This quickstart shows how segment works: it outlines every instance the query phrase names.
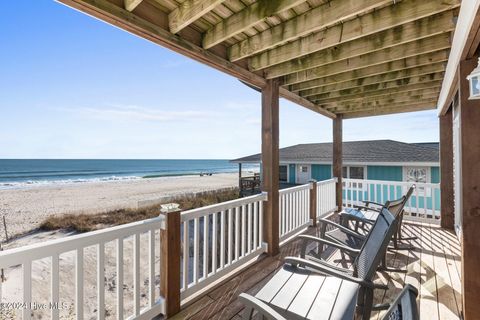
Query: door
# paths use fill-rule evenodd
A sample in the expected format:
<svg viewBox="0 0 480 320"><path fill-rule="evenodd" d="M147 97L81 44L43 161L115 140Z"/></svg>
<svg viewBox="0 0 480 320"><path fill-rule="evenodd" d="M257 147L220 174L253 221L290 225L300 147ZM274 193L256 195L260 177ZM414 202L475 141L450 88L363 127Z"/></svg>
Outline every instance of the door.
<svg viewBox="0 0 480 320"><path fill-rule="evenodd" d="M308 183L311 179L311 167L312 166L303 164L301 165L297 165L297 169L296 182L298 184L304 184Z"/></svg>

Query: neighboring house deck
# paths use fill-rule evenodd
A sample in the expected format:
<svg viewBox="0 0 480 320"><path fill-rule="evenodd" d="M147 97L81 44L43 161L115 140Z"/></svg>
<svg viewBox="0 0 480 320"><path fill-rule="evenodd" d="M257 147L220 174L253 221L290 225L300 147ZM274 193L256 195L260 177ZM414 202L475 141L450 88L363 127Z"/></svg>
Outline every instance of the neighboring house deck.
<svg viewBox="0 0 480 320"><path fill-rule="evenodd" d="M459 319L461 310L460 254L461 250L458 240L452 232L442 229L435 225L416 223L405 223L405 237L417 236L416 240L409 241L416 249L407 251L393 251L388 254L388 267L407 270L407 273L387 272L379 272L375 282L389 285L389 291L377 290L375 298L375 304L391 302L405 284L409 283L420 289L418 303L421 319L442 320ZM282 259L286 256L298 256L300 244L298 240L292 240L282 248L279 255L274 257L265 256L260 258L257 262L213 290L180 312L174 319L224 319L241 320L244 306L238 300L239 293L246 292L253 295L259 291L263 284L267 282L283 264ZM340 263L339 255L335 254L328 257L329 261ZM305 233L313 235L318 234L318 230L310 227ZM371 319L376 319L381 312L375 312Z"/></svg>

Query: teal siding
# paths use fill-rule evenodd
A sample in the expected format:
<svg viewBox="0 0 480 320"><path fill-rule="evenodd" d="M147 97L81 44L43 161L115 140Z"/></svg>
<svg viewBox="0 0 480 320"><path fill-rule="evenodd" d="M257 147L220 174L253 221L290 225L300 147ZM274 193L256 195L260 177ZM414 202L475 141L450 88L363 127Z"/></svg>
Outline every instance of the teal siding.
<svg viewBox="0 0 480 320"><path fill-rule="evenodd" d="M289 183L294 184L296 183L296 165L294 164L289 164Z"/></svg>
<svg viewBox="0 0 480 320"><path fill-rule="evenodd" d="M439 167L431 167L431 183L440 183L440 174Z"/></svg>
<svg viewBox="0 0 480 320"><path fill-rule="evenodd" d="M401 166L367 166L367 179L372 180L396 181L402 181L403 175L403 171Z"/></svg>
<svg viewBox="0 0 480 320"><path fill-rule="evenodd" d="M316 180L319 181L330 179L332 178L332 166L330 165L326 165L312 164L311 169L311 178Z"/></svg>

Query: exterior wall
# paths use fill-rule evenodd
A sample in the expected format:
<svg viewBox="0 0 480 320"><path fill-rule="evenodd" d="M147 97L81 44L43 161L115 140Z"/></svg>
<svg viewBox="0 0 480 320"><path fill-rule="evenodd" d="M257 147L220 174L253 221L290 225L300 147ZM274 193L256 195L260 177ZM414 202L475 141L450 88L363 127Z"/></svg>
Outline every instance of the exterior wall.
<svg viewBox="0 0 480 320"><path fill-rule="evenodd" d="M296 183L296 165L294 164L289 164L288 167L289 176L288 181L289 183L294 184Z"/></svg>
<svg viewBox="0 0 480 320"><path fill-rule="evenodd" d="M403 181L403 170L402 166L367 166L367 180L375 180L396 181Z"/></svg>
<svg viewBox="0 0 480 320"><path fill-rule="evenodd" d="M438 167L431 167L431 183L440 183L440 168Z"/></svg>
<svg viewBox="0 0 480 320"><path fill-rule="evenodd" d="M329 165L312 164L311 169L311 178L316 180L319 181L330 179L332 178L332 167L333 166Z"/></svg>

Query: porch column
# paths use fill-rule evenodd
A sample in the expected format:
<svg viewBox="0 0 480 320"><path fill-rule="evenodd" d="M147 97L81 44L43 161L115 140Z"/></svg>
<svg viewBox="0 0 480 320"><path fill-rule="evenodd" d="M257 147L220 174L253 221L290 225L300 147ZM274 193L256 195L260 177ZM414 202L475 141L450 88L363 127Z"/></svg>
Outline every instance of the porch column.
<svg viewBox="0 0 480 320"><path fill-rule="evenodd" d="M452 230L454 229L454 206L453 183L453 142L452 111L451 107L446 114L439 117L440 137L440 174L441 178L440 181L441 203L441 227Z"/></svg>
<svg viewBox="0 0 480 320"><path fill-rule="evenodd" d="M479 269L480 263L480 170L479 166L480 160L480 101L476 100L469 100L469 84L466 78L477 65L477 57L460 62L459 71L460 123L461 141L460 145L461 173L461 179L462 231L462 282L463 304L464 320L470 320L477 319L480 314L480 305L479 301L480 285Z"/></svg>
<svg viewBox="0 0 480 320"><path fill-rule="evenodd" d="M268 255L276 255L279 251L279 83L278 79L267 80L267 84L262 90L262 177L261 184L263 191L268 193L268 200L264 204L264 241L268 243Z"/></svg>
<svg viewBox="0 0 480 320"><path fill-rule="evenodd" d="M340 211L343 205L342 194L342 165L343 167L342 160L342 134L343 120L341 115L337 115L337 116L333 121L333 176L338 178L338 181L336 185L336 203Z"/></svg>

